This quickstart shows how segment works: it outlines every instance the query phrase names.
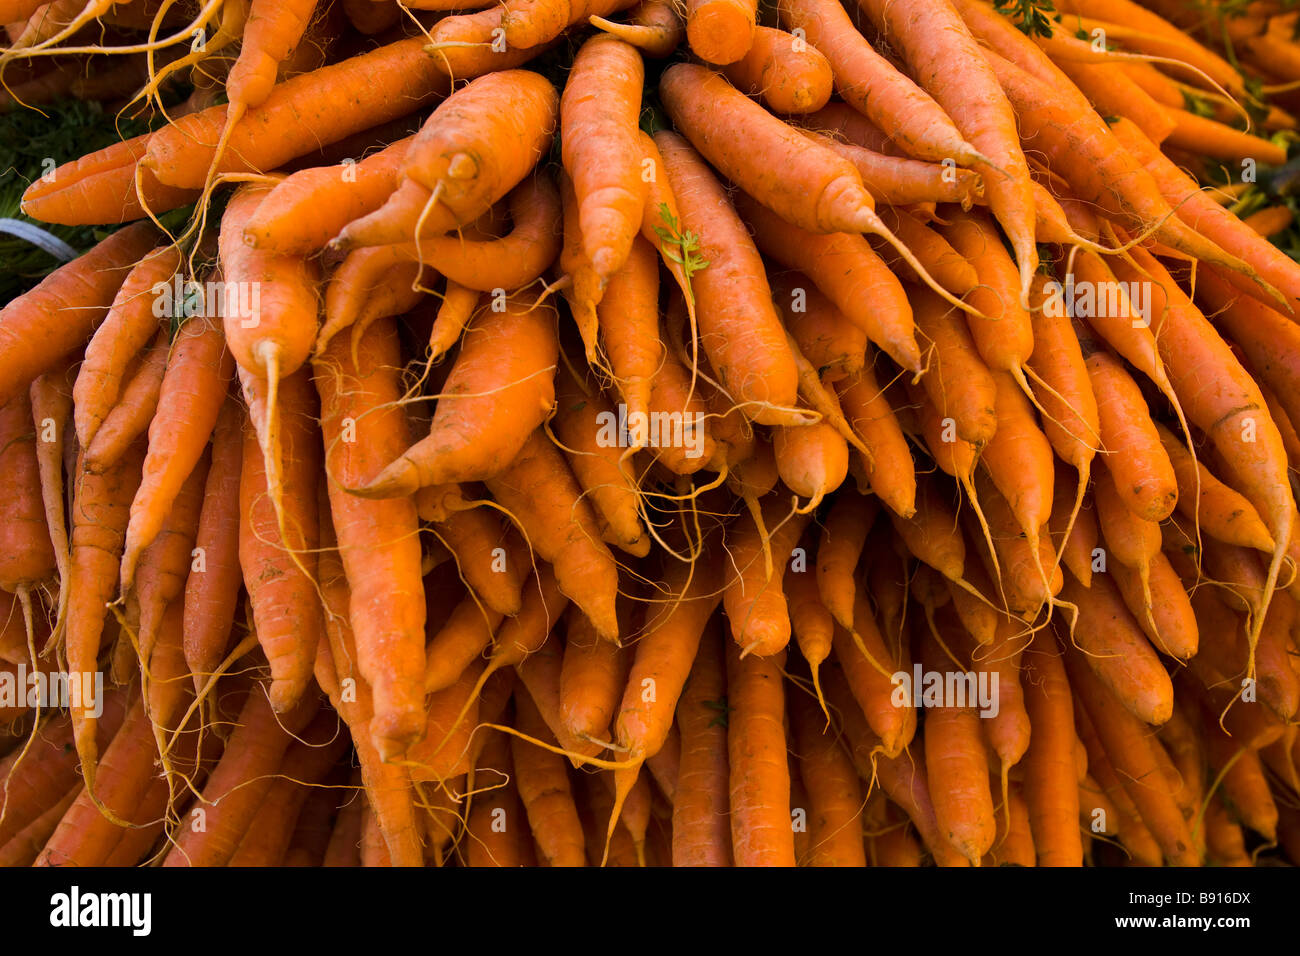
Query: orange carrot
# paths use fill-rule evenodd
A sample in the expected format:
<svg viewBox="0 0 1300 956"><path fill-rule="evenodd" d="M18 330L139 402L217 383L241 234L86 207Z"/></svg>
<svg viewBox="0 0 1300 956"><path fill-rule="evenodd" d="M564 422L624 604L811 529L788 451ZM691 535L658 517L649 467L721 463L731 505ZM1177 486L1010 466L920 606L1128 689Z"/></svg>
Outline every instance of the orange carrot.
<svg viewBox="0 0 1300 956"><path fill-rule="evenodd" d="M784 114L804 114L814 112L825 106L832 92L833 78L830 63L815 47L797 36L765 26L755 28L752 45L743 57L725 66L722 71L737 88L760 97L774 112Z"/></svg>

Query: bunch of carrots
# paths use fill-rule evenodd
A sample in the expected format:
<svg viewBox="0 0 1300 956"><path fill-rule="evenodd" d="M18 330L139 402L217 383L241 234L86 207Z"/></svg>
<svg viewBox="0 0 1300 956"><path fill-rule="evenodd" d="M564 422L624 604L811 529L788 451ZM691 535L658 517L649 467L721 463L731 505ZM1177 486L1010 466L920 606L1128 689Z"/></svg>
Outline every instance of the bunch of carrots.
<svg viewBox="0 0 1300 956"><path fill-rule="evenodd" d="M759 865L1243 865L1300 857L1300 457L1300 265L1268 239L1292 227L1283 181L1300 56L1291 4L1110 0L783 0L761 9L751 0L202 0L0 0L0 73L14 109L71 94L95 95L152 130L60 164L26 188L22 212L40 223L105 227L108 236L0 310L0 855L4 865Z"/></svg>

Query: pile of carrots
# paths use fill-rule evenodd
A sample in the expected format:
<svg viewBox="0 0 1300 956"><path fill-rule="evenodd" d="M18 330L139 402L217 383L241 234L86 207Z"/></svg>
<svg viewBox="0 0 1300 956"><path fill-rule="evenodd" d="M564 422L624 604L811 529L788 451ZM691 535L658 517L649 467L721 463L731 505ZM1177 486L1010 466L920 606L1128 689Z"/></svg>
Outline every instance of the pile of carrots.
<svg viewBox="0 0 1300 956"><path fill-rule="evenodd" d="M1300 104L1300 16L1289 3L1156 0L777 0L333 0L0 0L7 108L94 94L152 130L54 167L27 187L22 212L40 223L105 227L106 237L0 310L0 863L13 866L1234 865L1300 860L1300 375L1300 266L1268 239L1292 227L1290 206L1254 185L1286 162ZM101 694L27 694L95 675Z"/></svg>

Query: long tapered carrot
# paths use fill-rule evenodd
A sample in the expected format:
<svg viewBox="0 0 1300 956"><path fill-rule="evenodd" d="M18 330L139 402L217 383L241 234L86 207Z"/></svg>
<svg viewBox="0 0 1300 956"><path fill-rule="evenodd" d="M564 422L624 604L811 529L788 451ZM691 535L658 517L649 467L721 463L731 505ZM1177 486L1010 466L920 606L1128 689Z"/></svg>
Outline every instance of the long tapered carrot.
<svg viewBox="0 0 1300 956"><path fill-rule="evenodd" d="M810 849L807 866L866 866L865 847L861 835L861 818L863 799L858 776L851 760L827 728L814 702L803 694L794 694L788 702L801 779L808 796L808 822Z"/></svg>
<svg viewBox="0 0 1300 956"><path fill-rule="evenodd" d="M185 581L183 627L185 657L199 691L221 662L235 618L242 581L238 553L240 523L239 496L243 449L242 414L233 398L228 398L222 406L214 429L210 463L204 489L189 577Z"/></svg>
<svg viewBox="0 0 1300 956"><path fill-rule="evenodd" d="M1022 302L1027 301L1030 283L1038 264L1034 225L1034 200L1025 159L1017 132L1017 117L992 68L981 57L979 45L949 0L923 0L903 6L878 0L859 0L859 4L886 38L898 48L920 83L948 114L966 141L980 154L986 195L993 211L1010 240L1019 269Z"/></svg>
<svg viewBox="0 0 1300 956"><path fill-rule="evenodd" d="M768 658L753 654L741 658L738 646L727 643L727 682L729 715L727 730L730 782L732 843L736 866L794 866L795 858L790 815L790 786L784 727L785 700L780 668L785 658L784 651Z"/></svg>
<svg viewBox="0 0 1300 956"><path fill-rule="evenodd" d="M283 445L285 504L284 534L270 498L270 486L254 429L245 426L240 487L239 560L250 599L257 636L272 668L271 700L278 713L293 707L303 694L312 675L312 664L320 633L320 605L314 582L319 523L315 489L319 480L320 453L315 421L318 404L308 371L304 369L285 379L280 397L285 407Z"/></svg>
<svg viewBox="0 0 1300 956"><path fill-rule="evenodd" d="M673 866L726 866L732 864L731 836L727 813L730 805L727 740L727 722L722 708L726 706L725 638L714 629L700 641L690 679L677 706L677 719L681 732L681 765L673 803Z"/></svg>
<svg viewBox="0 0 1300 956"><path fill-rule="evenodd" d="M918 158L939 162L950 157L958 166L967 166L976 156L976 148L967 143L942 107L876 50L855 27L847 13L839 4L825 0L783 0L778 9L782 26L788 30L802 29L809 43L823 53L831 63L837 91L845 101L870 118L877 127L891 130L891 134L908 153Z"/></svg>
<svg viewBox="0 0 1300 956"><path fill-rule="evenodd" d="M104 318L129 271L155 242L157 234L149 225L136 225L113 233L85 254L56 270L30 291L8 303L0 313L0 402L4 401L84 343Z"/></svg>
<svg viewBox="0 0 1300 956"><path fill-rule="evenodd" d="M1076 740L1071 692L1059 651L1050 628L1038 631L1025 657L1024 701L1032 726L1029 748L1024 757L1024 791L1039 864L1045 866L1081 866L1083 858L1083 846L1077 824L1080 810L1074 755Z"/></svg>
<svg viewBox="0 0 1300 956"><path fill-rule="evenodd" d="M519 795L543 858L552 866L585 866L585 843L563 758L540 748L531 742L512 736L510 744ZM515 698L517 722L521 732L547 742L551 735L531 698L523 688L516 688Z"/></svg>

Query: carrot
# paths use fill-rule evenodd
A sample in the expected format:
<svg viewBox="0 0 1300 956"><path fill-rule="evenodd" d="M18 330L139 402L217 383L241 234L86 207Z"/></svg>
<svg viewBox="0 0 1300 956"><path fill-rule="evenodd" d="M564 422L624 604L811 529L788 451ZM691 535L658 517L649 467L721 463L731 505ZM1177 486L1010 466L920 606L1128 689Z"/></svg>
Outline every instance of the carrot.
<svg viewBox="0 0 1300 956"><path fill-rule="evenodd" d="M815 694L822 700L819 677L819 667L831 654L834 626L834 619L831 613L823 604L815 575L804 568L787 575L784 582L792 630L801 653L809 667ZM805 533L804 544L810 544L810 536Z"/></svg>
<svg viewBox="0 0 1300 956"><path fill-rule="evenodd" d="M1045 564L1042 557L1050 553L1050 537L1046 526L1041 526L1037 542L1030 542L1010 504L985 473L981 472L976 475L976 491L988 526L987 537L991 539L995 550L991 552L981 547L978 552L990 579L996 579L1006 608L1017 615L1032 617L1061 590L1063 574L1055 563ZM981 542L981 528L976 523L975 517L964 515L972 541Z"/></svg>
<svg viewBox="0 0 1300 956"><path fill-rule="evenodd" d="M1155 784L1161 774L1152 749L1158 743L1148 738L1149 729L1102 682L1084 662L1079 653L1066 653L1066 663L1071 682L1116 773L1125 782L1124 789L1137 807L1143 821L1170 862L1176 865L1198 865L1199 861L1187 823L1169 793Z"/></svg>
<svg viewBox="0 0 1300 956"><path fill-rule="evenodd" d="M733 638L745 655L770 656L783 649L790 639L790 620L782 585L792 552L808 520L807 516L792 512L780 497L766 496L761 503L761 527L753 515L745 514L729 529L724 545L733 574L726 574L723 601ZM770 547L772 563L769 571L764 560L764 545Z"/></svg>
<svg viewBox="0 0 1300 956"><path fill-rule="evenodd" d="M619 701L631 660L631 652L609 641L601 639L585 617L570 612L560 677L561 719L569 733L578 738L594 742L610 739L611 721Z"/></svg>
<svg viewBox="0 0 1300 956"><path fill-rule="evenodd" d="M828 736L816 707L804 695L795 695L790 702L791 720L800 776L808 796L807 804L810 851L807 861L808 866L866 866L865 849L861 834L860 816L864 802L856 772L849 757L839 746L834 736Z"/></svg>
<svg viewBox="0 0 1300 956"><path fill-rule="evenodd" d="M951 202L969 205L978 192L979 176L972 171L893 155L863 146L853 140L850 135L855 129L854 122L832 104L803 121L808 135L854 165L868 191L878 205L901 206L930 202ZM970 288L955 289L938 274L933 264L903 231L911 227L911 238L927 234L923 227L908 214L895 210L881 210L882 216L901 240L909 246L935 278L956 294L962 294ZM893 212L900 224L890 221L886 212ZM966 277L955 284L962 285ZM952 268L961 269L955 262Z"/></svg>
<svg viewBox="0 0 1300 956"><path fill-rule="evenodd" d="M997 430L984 448L981 459L995 485L1007 501L1033 549L1050 516L1054 487L1054 472L1051 444L1038 426L1030 404L1018 387L1012 375L1005 371L998 371L993 374L996 392Z"/></svg>
<svg viewBox="0 0 1300 956"><path fill-rule="evenodd" d="M467 864L478 867L491 866L500 867L524 865L524 847L531 849L531 836L526 827L526 816L512 777L512 764L510 758L511 738L501 733L492 733L483 749L474 776L475 785L490 789L476 795L470 807L467 823Z"/></svg>
<svg viewBox="0 0 1300 956"><path fill-rule="evenodd" d="M177 336L159 396L159 412L150 423L149 452L145 459L142 483L132 504L122 565L122 590L129 590L140 553L154 540L177 493L203 452L216 421L234 366L220 329L199 317L183 326Z"/></svg>
<svg viewBox="0 0 1300 956"><path fill-rule="evenodd" d="M779 426L774 430L773 447L782 481L795 495L810 499L804 507L813 511L828 494L834 493L848 475L849 451L845 439L834 426L824 420L813 424L798 426Z"/></svg>
<svg viewBox="0 0 1300 956"><path fill-rule="evenodd" d="M32 610L30 600L30 592L55 577L58 567L44 507L37 450L39 437L35 432L29 393L21 392L0 408L0 484L7 492L0 506L0 589L18 594L30 636Z"/></svg>
<svg viewBox="0 0 1300 956"><path fill-rule="evenodd" d="M992 68L981 56L981 48L948 0L928 0L903 7L878 0L859 0L859 4L881 33L894 43L924 88L949 115L963 138L980 154L978 161L989 169L983 175L986 196L993 211L1010 240L1019 269L1021 302L1027 302L1031 280L1039 262L1034 237L1033 197L1026 162L1017 133L1017 117ZM960 165L970 165L965 157L953 157Z"/></svg>
<svg viewBox="0 0 1300 956"><path fill-rule="evenodd" d="M549 866L585 866L585 842L563 758L512 735L510 745L518 792L541 855ZM515 694L517 724L521 733L549 742L550 734L528 693L519 687Z"/></svg>
<svg viewBox="0 0 1300 956"><path fill-rule="evenodd" d="M1177 485L1172 466L1146 409L1146 404L1135 384L1118 362L1104 353L1098 352L1089 356L1086 363L1098 404L1101 437L1107 456L1106 460L1122 500L1135 515L1151 521L1161 520L1171 513L1177 500Z"/></svg>
<svg viewBox="0 0 1300 956"><path fill-rule="evenodd" d="M155 415L163 383L170 345L164 332L159 331L153 342L134 365L116 404L107 415L95 433L95 438L85 447L87 471L100 471L112 464L136 438L145 433Z"/></svg>
<svg viewBox="0 0 1300 956"><path fill-rule="evenodd" d="M1080 813L1074 754L1077 738L1074 730L1072 696L1058 647L1050 631L1044 628L1036 634L1024 663L1025 678L1023 683L1026 709L1033 729L1024 759L1024 793L1039 864L1045 866L1081 866L1083 859L1083 847L1077 825Z"/></svg>
<svg viewBox="0 0 1300 956"><path fill-rule="evenodd" d="M351 327L355 335L361 334L369 323L379 318L406 313L418 305L424 294L423 270L413 246L393 245L358 248L348 253L329 278L324 295L325 319L315 339L316 352L322 350L340 330Z"/></svg>
<svg viewBox="0 0 1300 956"><path fill-rule="evenodd" d="M592 508L582 497L579 487L558 449L538 430L526 441L517 458L501 473L486 483L499 505L519 524L531 548L543 560L553 564L560 590L576 603L591 620L601 638L617 641L619 630L613 607L618 584L618 568L607 547L601 542ZM548 516L547 507L555 510L554 516Z"/></svg>
<svg viewBox="0 0 1300 956"><path fill-rule="evenodd" d="M1120 564L1111 569L1126 605L1154 645L1173 656L1184 659L1195 653L1199 642L1197 624L1182 581L1163 551L1157 551L1151 559L1147 573L1149 598L1144 593L1144 583L1139 572Z"/></svg>
<svg viewBox="0 0 1300 956"><path fill-rule="evenodd" d="M128 363L147 343L158 327L156 312L160 282L169 285L180 263L180 252L174 247L164 247L146 255L131 271L121 285L106 316L86 347L85 358L78 373L73 393L77 435L82 447L88 447L97 429L110 412L125 382Z"/></svg>
<svg viewBox="0 0 1300 956"><path fill-rule="evenodd" d="M58 573L61 597L66 591L69 558L68 517L64 494L64 457L73 444L67 438L73 428L72 421L73 396L69 381L71 365L52 369L34 380L29 390L33 421L37 436L36 452L42 500Z"/></svg>
<svg viewBox="0 0 1300 956"><path fill-rule="evenodd" d="M423 659L425 612L421 580L418 517L411 498L370 501L349 494L346 489L361 484L407 443L406 418L398 402L401 396L399 346L394 322L379 322L370 327L353 355L338 341L313 361L313 376L320 398L331 513L350 592L350 617L357 647L359 670L373 688L375 714L370 726L378 750L385 761L402 752L421 732L423 721Z"/></svg>
<svg viewBox="0 0 1300 956"><path fill-rule="evenodd" d="M726 696L724 653L724 640L714 629L700 641L689 681L677 706L677 720L682 734L681 769L673 802L672 854L674 866L726 866L731 864L731 837L727 814L729 803L728 769Z"/></svg>
<svg viewBox="0 0 1300 956"><path fill-rule="evenodd" d="M653 247L641 236L633 241L628 258L621 269L610 277L596 312L599 332L615 383L626 404L629 419L636 414L648 414L650 384L662 361L663 347L658 335L658 270Z"/></svg>
<svg viewBox="0 0 1300 956"><path fill-rule="evenodd" d="M156 539L141 555L134 586L134 597L139 613L138 643L141 662L147 673L154 647L159 638L164 614L182 593L190 572L209 464L206 453L183 483ZM178 625L181 619L179 602L176 607Z"/></svg>
<svg viewBox="0 0 1300 956"><path fill-rule="evenodd" d="M762 262L742 223L726 199L725 192L698 155L682 138L662 130L655 137L672 190L680 209L682 237L689 231L698 237L698 256L709 263L691 277L691 286L699 306L698 320L701 343L716 374L748 419L764 424L798 423L807 419L794 409L798 387L797 370L772 302Z"/></svg>
<svg viewBox="0 0 1300 956"><path fill-rule="evenodd" d="M858 708L864 715L873 733L879 737L882 750L887 756L897 756L908 744L916 729L916 712L909 699L898 706L893 698L897 687L891 677L903 664L889 648L874 619L864 593L860 592L855 604L855 613L852 630L837 626L833 636L833 649Z"/></svg>
<svg viewBox="0 0 1300 956"><path fill-rule="evenodd" d="M742 658L738 647L727 644L727 698L729 711L727 729L732 841L736 866L794 866L795 858L790 817L790 786L783 719L785 708L781 671L785 656L783 651L770 658L752 654Z"/></svg>
<svg viewBox="0 0 1300 956"><path fill-rule="evenodd" d="M489 609L501 615L512 615L518 611L526 561L515 557L520 551L508 537L508 529L500 517L483 508L474 508L456 512L437 522L434 531L452 553L459 572L467 584Z"/></svg>
<svg viewBox="0 0 1300 956"><path fill-rule="evenodd" d="M254 172L276 169L289 160L361 131L421 109L446 89L446 79L434 60L423 51L423 38L409 38L292 78L276 86L260 106L248 110L230 133L225 150L218 155L217 145L227 120L228 106L216 106L187 116L151 135L140 167L155 174L161 183L178 188L201 189L210 170L215 174ZM349 104L349 109L339 109L341 101Z"/></svg>
<svg viewBox="0 0 1300 956"><path fill-rule="evenodd" d="M1098 112L1104 116L1124 116L1131 120L1155 143L1168 142L1172 145L1178 145L1178 131L1181 124L1177 114L1186 112L1178 109L1170 110L1160 104L1118 63L1088 63L1075 61L1063 56L1056 60L1061 69L1092 103ZM1051 39L1036 38L1038 43L1051 52L1058 36Z"/></svg>
<svg viewBox="0 0 1300 956"><path fill-rule="evenodd" d="M784 114L804 114L814 112L825 106L832 92L833 78L830 63L813 45L787 32L759 25L754 31L752 45L740 59L724 66L722 71L737 89L760 97L773 112Z"/></svg>
<svg viewBox="0 0 1300 956"><path fill-rule="evenodd" d="M631 8L627 23L618 23L597 15L589 16L589 23L609 33L640 49L647 56L661 58L670 55L680 43L685 33L685 26L680 13L671 3L664 0L642 0Z"/></svg>
<svg viewBox="0 0 1300 956"><path fill-rule="evenodd" d="M1076 604L1079 609L1073 636L1078 655L1085 659L1091 671L1116 699L1139 720L1158 725L1167 721L1172 708L1173 690L1168 675L1123 603L1114 585L1104 576L1094 574L1092 586L1085 591L1071 578L1062 590L1062 599Z"/></svg>
<svg viewBox="0 0 1300 956"><path fill-rule="evenodd" d="M467 596L458 603L441 627L431 635L426 651L424 686L426 693L433 693L451 686L480 653L492 642L493 634L500 625L503 616L499 612L481 609L473 596Z"/></svg>
<svg viewBox="0 0 1300 956"><path fill-rule="evenodd" d="M640 224L643 193L641 189L637 123L645 71L637 49L611 35L597 34L582 45L573 60L560 103L560 126L564 166L572 178L579 206L583 249L603 285L624 266Z"/></svg>
<svg viewBox="0 0 1300 956"><path fill-rule="evenodd" d="M821 0L785 0L778 7L781 24L787 30L803 29L808 42L827 57L834 73L836 89L845 100L882 129L890 129L900 145L916 158L939 162L950 157L957 165L966 166L976 156L974 147L966 142L942 107L876 51L855 27L846 12L837 4Z"/></svg>
<svg viewBox="0 0 1300 956"><path fill-rule="evenodd" d="M865 363L867 343L866 332L850 320L802 273L785 271L769 275L774 300L799 350L829 384L859 372Z"/></svg>
<svg viewBox="0 0 1300 956"><path fill-rule="evenodd" d="M955 435L981 449L995 436L998 423L996 405L998 384L979 355L968 327L945 303L925 290L917 290L912 298L915 304L917 328L934 346L928 361L932 370L921 378L921 384L943 418L952 420Z"/></svg>
<svg viewBox="0 0 1300 956"><path fill-rule="evenodd" d="M920 350L914 337L911 306L901 284L863 238L842 233L820 235L797 228L741 192L736 199L737 208L744 220L754 229L756 242L764 252L786 266L804 272L850 321L864 330L868 337L905 369L920 372Z"/></svg>
<svg viewBox="0 0 1300 956"><path fill-rule="evenodd" d="M302 732L318 711L318 701L308 695L286 714L277 714L260 688L255 686L250 690L221 758L204 787L200 805L204 812L205 829L199 830L182 826L162 866L219 866L228 863L238 848L244 832L273 783L273 777L293 741L293 736Z"/></svg>
<svg viewBox="0 0 1300 956"><path fill-rule="evenodd" d="M239 495L243 448L241 414L235 400L228 398L222 406L214 429L210 465L207 472L189 576L185 580L184 601L184 654L198 691L222 661L234 621L242 582L238 557L239 527Z"/></svg>
<svg viewBox="0 0 1300 956"><path fill-rule="evenodd" d="M1077 197L1098 204L1104 212L1139 230L1153 231L1156 238L1179 251L1256 277L1253 268L1231 253L1227 253L1176 216L1149 173L1126 152L1116 149L1110 127L1094 112L1079 112L1055 93L1052 88L989 50L983 52L1019 117L1020 137L1025 147L1045 153L1052 168L1069 180Z"/></svg>
<svg viewBox="0 0 1300 956"><path fill-rule="evenodd" d="M143 442L135 443L115 466L99 476L85 472L78 462L71 516L73 524L67 600L62 623L67 667L70 673L91 673L96 671L107 604L114 596L129 514L130 501L140 483L140 473L145 451ZM97 753L95 738L96 718L82 700L71 707L78 754L88 786L93 787Z"/></svg>
<svg viewBox="0 0 1300 956"><path fill-rule="evenodd" d="M320 582L326 610L324 635L316 654L316 672L334 670L338 685L346 678L354 681L355 693L344 696L341 691L332 689L328 680L322 683L336 712L348 723L356 750L368 806L372 811L386 849L399 865L420 865L422 856L409 775L407 767L383 762L375 747L369 725L373 717L373 700L369 685L357 670L357 655L349 615L350 598L346 579L337 549L332 547L332 530L327 521L323 531L323 548L319 558Z"/></svg>
<svg viewBox="0 0 1300 956"><path fill-rule="evenodd" d="M104 318L129 271L155 242L157 233L147 225L136 225L113 233L88 252L54 271L33 289L9 302L0 312L0 383L0 402L6 402L38 376L83 345Z"/></svg>
<svg viewBox="0 0 1300 956"><path fill-rule="evenodd" d="M972 264L962 257L942 235L908 212L892 206L881 209L881 218L903 244L909 248L940 288L955 296L965 296L979 285L978 276ZM904 280L914 284L924 284L925 279L907 264L888 243L876 236L869 240L873 249L892 267L897 269ZM920 198L919 202L932 201Z"/></svg>
<svg viewBox="0 0 1300 956"><path fill-rule="evenodd" d="M817 552L817 583L822 602L842 627L852 629L856 588L855 573L869 533L879 511L874 498L858 495L845 491L836 497L821 532Z"/></svg>
<svg viewBox="0 0 1300 956"><path fill-rule="evenodd" d="M518 297L506 300L504 312L484 310L466 334L456 362L444 386L429 433L365 484L348 489L355 494L382 498L408 495L424 486L488 478L502 472L522 450L530 432L542 422L554 404L553 370L557 362L556 315L551 306L533 308Z"/></svg>
<svg viewBox="0 0 1300 956"><path fill-rule="evenodd" d="M0 865L12 867L33 865L44 847L56 830L65 814L84 791L84 785L78 780L61 798L9 839L0 849Z"/></svg>
<svg viewBox="0 0 1300 956"><path fill-rule="evenodd" d="M608 423L617 421L617 414L599 394L587 396L566 380L560 385L554 428L559 441L565 449L572 470L594 507L603 540L635 556L646 556L652 543L642 526L637 488L621 468L622 449L617 447L617 442L608 441Z"/></svg>
<svg viewBox="0 0 1300 956"><path fill-rule="evenodd" d="M688 0L685 10L686 36L691 49L708 63L719 65L735 63L747 54L756 38L758 12L756 0Z"/></svg>
<svg viewBox="0 0 1300 956"><path fill-rule="evenodd" d="M447 235L398 245L392 248L398 259L412 258L432 267L459 287L476 291L493 292L498 289L513 290L534 282L555 260L560 250L560 204L558 195L545 177L533 176L514 188L508 196L513 227L509 234L499 239L466 242L461 236ZM362 312L373 311L373 306L367 304ZM357 255L370 250L358 250L351 255Z"/></svg>
<svg viewBox="0 0 1300 956"><path fill-rule="evenodd" d="M350 222L379 208L397 185L398 173L414 137L406 137L359 161L345 160L341 165L308 167L291 174L275 185L244 224L244 240L256 248L283 255L308 255L324 247Z"/></svg>
<svg viewBox="0 0 1300 956"><path fill-rule="evenodd" d="M287 413L284 417L285 517L283 533L270 498L270 485L252 428L245 427L240 486L239 559L251 603L256 634L271 666L270 700L277 713L291 709L300 699L312 674L312 660L319 642L319 602L314 581L319 525L315 488L319 478L319 440L314 433L317 402L307 369L285 378L281 395Z"/></svg>

